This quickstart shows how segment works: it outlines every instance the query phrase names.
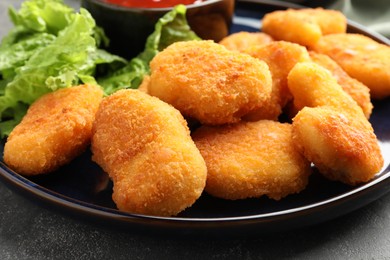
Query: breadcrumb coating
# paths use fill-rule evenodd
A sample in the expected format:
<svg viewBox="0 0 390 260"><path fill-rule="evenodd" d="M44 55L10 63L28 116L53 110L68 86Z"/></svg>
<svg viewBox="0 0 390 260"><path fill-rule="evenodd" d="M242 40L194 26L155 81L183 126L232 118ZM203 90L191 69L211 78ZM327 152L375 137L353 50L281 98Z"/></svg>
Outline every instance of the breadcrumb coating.
<svg viewBox="0 0 390 260"><path fill-rule="evenodd" d="M82 85L58 90L45 95L33 103L29 108L26 115L10 134L4 148L4 161L10 168L23 175L37 175L51 172L68 163L77 156L84 152L90 142L92 131L92 125L99 105L103 97L103 92L98 86L92 85Z"/></svg>
<svg viewBox="0 0 390 260"><path fill-rule="evenodd" d="M341 12L334 10L326 10L322 8L304 8L302 9L291 9L271 12L265 15L262 21L262 31L272 36L276 40L283 40L296 43L305 46L311 46L317 43L320 38L324 35L338 33L346 33L347 19Z"/></svg>
<svg viewBox="0 0 390 260"><path fill-rule="evenodd" d="M375 99L382 99L390 96L390 46L381 44L366 36L358 34L333 34L322 37L312 48L315 51L329 56L341 66L347 74L358 80L367 86L370 90L371 97Z"/></svg>
<svg viewBox="0 0 390 260"><path fill-rule="evenodd" d="M206 162L208 170L207 182L205 190L210 194L217 197L234 200L261 196L266 195L270 198L278 200L290 194L297 193L306 187L311 170L309 162L297 150L292 139L292 125L269 120L263 120L255 122L242 122L227 126L202 126L193 133L193 138Z"/></svg>
<svg viewBox="0 0 390 260"><path fill-rule="evenodd" d="M265 33L261 32L250 32L242 31L240 32L234 33L229 35L222 39L219 43L224 46L229 50L242 52L250 47L259 46L265 45L273 41L273 38L269 35Z"/></svg>
<svg viewBox="0 0 390 260"><path fill-rule="evenodd" d="M356 185L371 180L382 168L384 161L374 130L359 106L342 88L328 70L313 62L297 63L288 76L288 85L294 97L294 103L296 107L302 108L293 119L293 137L296 145L309 161L313 162L322 174L329 179L343 182L350 185Z"/></svg>
<svg viewBox="0 0 390 260"><path fill-rule="evenodd" d="M329 70L336 79L338 83L343 89L346 92L355 100L362 109L366 117L369 118L372 112L373 106L371 102L370 92L369 88L359 81L351 77L333 60L329 56L311 51L309 53L312 61L316 63Z"/></svg>
<svg viewBox="0 0 390 260"><path fill-rule="evenodd" d="M260 107L263 102L269 98L272 87L271 73L266 63L248 55L227 50L224 46L210 41L189 41L174 43L154 57L150 64L151 72L148 88L148 93L172 105L180 111L185 117L194 118L204 124L215 125L238 122L243 116Z"/></svg>
<svg viewBox="0 0 390 260"><path fill-rule="evenodd" d="M246 53L267 63L272 75L272 90L270 98L264 102L260 108L244 116L244 120L255 121L262 119L277 120L283 109L289 101L291 101L292 97L287 85L287 75L297 62L301 62L310 61L309 54L305 47L294 43L282 41L275 41L263 46L254 46L245 50Z"/></svg>
<svg viewBox="0 0 390 260"><path fill-rule="evenodd" d="M118 91L103 100L97 113L94 125L92 143L93 160L99 164L109 175L113 182L113 199L119 209L127 212L151 215L168 216L175 215L192 205L200 196L205 186L207 170L205 163L199 151L192 140L186 123L180 112L168 104L141 91L128 89Z"/></svg>

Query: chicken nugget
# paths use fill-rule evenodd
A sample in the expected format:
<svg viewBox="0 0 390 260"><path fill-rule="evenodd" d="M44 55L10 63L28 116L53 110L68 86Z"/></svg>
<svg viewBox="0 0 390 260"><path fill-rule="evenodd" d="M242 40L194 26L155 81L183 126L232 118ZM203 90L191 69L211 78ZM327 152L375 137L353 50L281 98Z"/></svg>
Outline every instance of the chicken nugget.
<svg viewBox="0 0 390 260"><path fill-rule="evenodd" d="M306 107L298 113L293 122L294 141L308 160L312 161L322 174L329 179L339 181L351 185L357 185L371 180L381 169L383 165L383 160L376 136L368 124L368 121L359 120L347 113L327 107L318 107L312 108Z"/></svg>
<svg viewBox="0 0 390 260"><path fill-rule="evenodd" d="M222 45L209 41L189 41L174 43L155 56L150 64L151 72L148 88L148 93L161 99L177 108L185 117L194 118L204 124L214 125L237 122L246 114L260 107L264 101L269 98L272 87L271 73L266 63L248 55L228 50Z"/></svg>
<svg viewBox="0 0 390 260"><path fill-rule="evenodd" d="M322 37L312 48L315 51L329 56L335 61L352 77L358 80L367 86L370 90L371 97L377 99L382 99L390 96L390 47L379 43L368 37L358 34L334 34Z"/></svg>
<svg viewBox="0 0 390 260"><path fill-rule="evenodd" d="M306 14L306 17L310 17L314 18L315 22L320 26L322 35L325 35L337 33L346 33L347 29L347 19L345 15L341 11L328 9L324 9L320 7L318 8L305 8L297 10L297 12L302 13L302 16L304 19Z"/></svg>
<svg viewBox="0 0 390 260"><path fill-rule="evenodd" d="M4 147L4 160L7 165L14 170L23 175L37 175L51 172L68 163L86 149L90 142L92 131L92 126L96 112L103 96L103 92L98 86L90 85L82 85L73 87L62 89L46 94L33 103L20 123L13 130L10 134Z"/></svg>
<svg viewBox="0 0 390 260"><path fill-rule="evenodd" d="M347 25L346 18L341 12L334 10L326 10L322 8L306 8L302 9L291 9L271 12L265 15L262 21L262 31L272 36L276 40L283 40L300 44L306 46L310 46L314 44L324 35L336 33L345 33Z"/></svg>
<svg viewBox="0 0 390 260"><path fill-rule="evenodd" d="M337 110L344 111L351 114L357 114L361 115L365 118L363 111L352 97L346 93L338 83L335 77L330 72L330 71L319 65L313 62L304 62L300 63L297 63L288 75L288 87L293 96L293 101L294 105L298 111L307 106L308 107L329 106Z"/></svg>
<svg viewBox="0 0 390 260"><path fill-rule="evenodd" d="M342 88L328 70L313 62L297 63L288 76L288 85L294 97L294 101L297 107L303 107L293 119L293 134L294 142L307 159L313 163L325 177L351 185L355 185L369 181L380 171L384 163L378 141L371 125L358 105Z"/></svg>
<svg viewBox="0 0 390 260"><path fill-rule="evenodd" d="M305 47L297 44L283 41L275 41L263 46L254 46L245 50L246 53L267 63L271 72L272 78L272 90L270 98L264 102L260 108L244 116L244 120L255 121L262 119L277 120L282 111L283 108L292 98L287 86L287 75L297 62L311 61L308 52Z"/></svg>
<svg viewBox="0 0 390 260"><path fill-rule="evenodd" d="M338 83L343 89L346 92L355 100L362 109L366 117L369 118L372 112L373 106L371 102L370 96L370 92L369 88L359 81L351 77L333 60L329 56L312 51L309 52L312 61L316 63L329 70L336 79Z"/></svg>
<svg viewBox="0 0 390 260"><path fill-rule="evenodd" d="M197 129L192 135L195 142L206 162L208 173L205 191L214 196L232 200L259 197L265 195L273 199L278 200L290 194L298 193L306 187L311 170L310 164L298 151L292 141L292 128L290 124L267 120L262 120L255 122L240 122L236 124L225 126L203 126Z"/></svg>
<svg viewBox="0 0 390 260"><path fill-rule="evenodd" d="M113 200L119 209L127 212L151 215L168 216L175 215L192 205L200 196L205 186L207 170L205 163L199 151L192 140L186 123L180 112L168 104L139 90L126 89L118 91L103 100L96 115L96 119L94 123L92 143L93 160L99 164L108 174L113 182Z"/></svg>
<svg viewBox="0 0 390 260"><path fill-rule="evenodd" d="M224 38L219 42L220 44L225 46L227 49L241 52L248 48L253 46L264 45L269 43L273 41L272 37L269 35L265 33L261 32L250 32L242 31L240 32L234 33L229 35Z"/></svg>

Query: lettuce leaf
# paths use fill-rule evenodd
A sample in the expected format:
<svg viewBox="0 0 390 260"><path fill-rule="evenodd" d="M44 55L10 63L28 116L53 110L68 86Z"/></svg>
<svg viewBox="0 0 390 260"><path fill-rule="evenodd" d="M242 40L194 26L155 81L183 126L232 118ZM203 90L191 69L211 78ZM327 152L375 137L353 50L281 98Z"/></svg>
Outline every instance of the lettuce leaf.
<svg viewBox="0 0 390 260"><path fill-rule="evenodd" d="M17 12L11 8L9 14L15 26L3 40L0 45L0 137L8 135L25 114L29 105L41 96L49 92L83 83L96 83L95 77L98 73L108 73L126 65L127 61L120 57L111 54L99 48L100 44L109 42L102 30L96 26L95 21L87 10L81 8L79 13L63 4L61 0L31 0L23 3L21 9Z"/></svg>
<svg viewBox="0 0 390 260"><path fill-rule="evenodd" d="M192 31L187 22L186 17L186 7L183 5L179 5L159 19L155 26L155 30L147 39L144 51L130 61L127 66L104 77L98 78L98 82L103 88L106 94L110 94L120 89L127 88L131 88L135 89L138 88L142 81L144 76L150 73L149 63L158 52L164 49L171 44L178 41L199 40L201 39Z"/></svg>
<svg viewBox="0 0 390 260"><path fill-rule="evenodd" d="M15 71L12 69L24 65L25 61L30 58L33 54L53 42L56 36L50 34L44 33L29 36L18 42L14 44L0 50L0 70L2 73L3 78L13 78L15 75Z"/></svg>
<svg viewBox="0 0 390 260"><path fill-rule="evenodd" d="M155 25L155 30L147 39L144 51L128 62L122 58L107 52L102 48L110 43L102 29L96 26L95 22L88 11L82 8L78 12L63 4L61 0L28 0L23 3L20 10L9 9L9 15L15 26L3 40L0 45L0 138L8 135L24 116L30 104L43 95L61 88L69 87L83 83L100 84L107 95L124 88L138 88L144 77L150 73L149 63L157 53L176 41L195 40L201 39L190 29L186 19L186 7L182 5L177 6L161 18Z"/></svg>
<svg viewBox="0 0 390 260"><path fill-rule="evenodd" d="M18 12L14 9L11 6L9 10L10 17L15 26L20 26L31 32L47 32L51 34L57 35L60 31L67 27L74 19L75 11L70 7L62 3L62 0L32 0L23 2L19 11Z"/></svg>

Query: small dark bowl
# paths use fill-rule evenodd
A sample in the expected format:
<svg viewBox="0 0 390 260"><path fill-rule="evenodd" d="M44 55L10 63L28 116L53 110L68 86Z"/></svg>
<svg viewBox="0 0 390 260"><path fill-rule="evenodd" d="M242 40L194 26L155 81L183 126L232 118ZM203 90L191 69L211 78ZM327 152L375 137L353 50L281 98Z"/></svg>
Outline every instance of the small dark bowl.
<svg viewBox="0 0 390 260"><path fill-rule="evenodd" d="M154 30L154 26L158 19L173 8L136 8L124 7L107 3L102 0L82 0L82 6L90 12L96 21L97 25L103 28L110 41L109 51L116 54L129 59L135 56L143 50L145 45L146 39ZM187 20L192 29L203 39L210 39L215 41L219 41L228 34L234 11L234 0L208 0L198 4L187 5Z"/></svg>

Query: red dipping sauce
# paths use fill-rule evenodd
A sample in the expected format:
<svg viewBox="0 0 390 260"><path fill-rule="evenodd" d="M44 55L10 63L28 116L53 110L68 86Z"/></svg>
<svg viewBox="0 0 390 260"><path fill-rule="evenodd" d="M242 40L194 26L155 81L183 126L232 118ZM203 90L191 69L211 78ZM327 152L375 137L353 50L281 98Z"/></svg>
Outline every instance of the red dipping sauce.
<svg viewBox="0 0 390 260"><path fill-rule="evenodd" d="M176 5L181 4L187 5L199 3L206 1L204 0L104 0L104 2L126 7L130 7L149 8L161 8L172 7Z"/></svg>

